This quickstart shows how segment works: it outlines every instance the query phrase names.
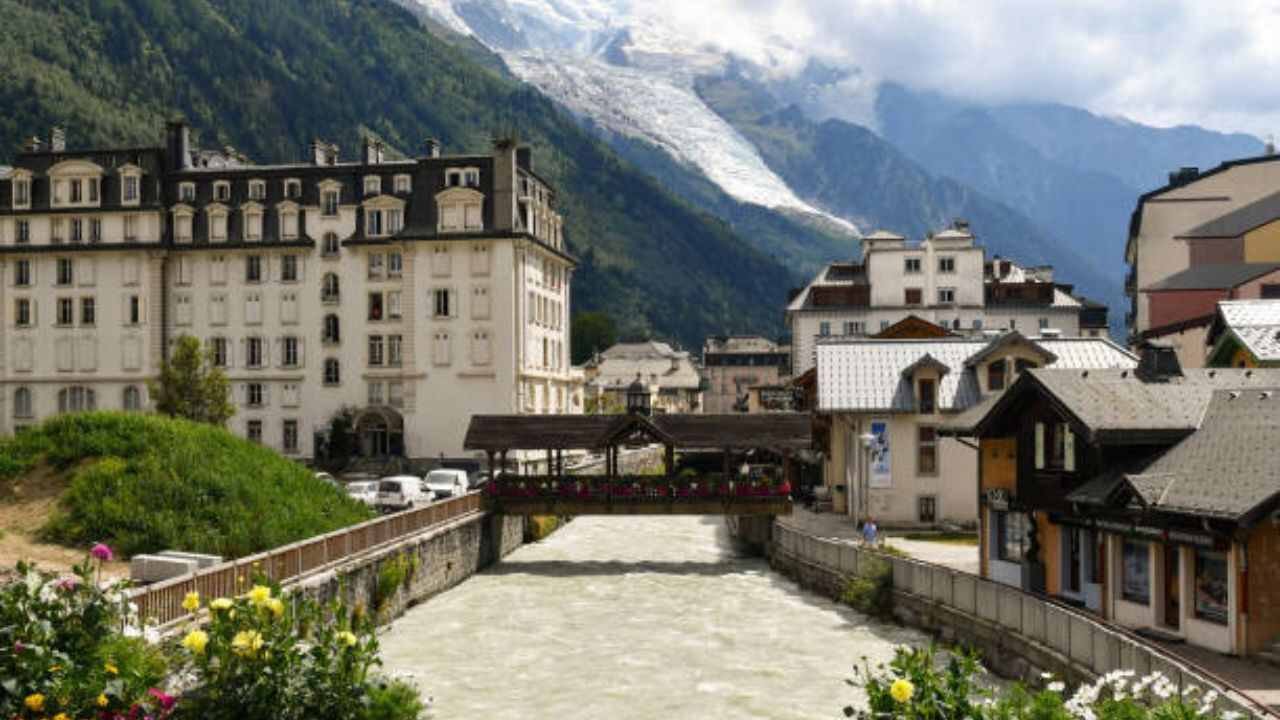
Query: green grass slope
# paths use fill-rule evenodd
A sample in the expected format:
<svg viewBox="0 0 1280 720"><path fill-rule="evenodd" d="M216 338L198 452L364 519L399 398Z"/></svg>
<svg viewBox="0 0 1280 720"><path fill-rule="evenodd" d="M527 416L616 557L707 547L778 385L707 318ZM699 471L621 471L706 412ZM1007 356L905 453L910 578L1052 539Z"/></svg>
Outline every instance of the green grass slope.
<svg viewBox="0 0 1280 720"><path fill-rule="evenodd" d="M591 256L591 264L575 275L573 306L581 310L604 310L614 316L625 333L655 333L696 347L708 333L779 332L786 290L796 281L791 270L743 240L733 227L685 202L599 141L539 92L478 61L476 49L452 45L422 27L412 14L388 0L51 0L42 2L0 1L0 163L30 134L44 135L53 123L67 126L69 146L159 143L163 120L177 111L187 116L206 148L231 144L259 162L296 160L314 136L339 142L348 158L356 155L361 133L375 134L406 153L415 153L427 137L441 138L447 151L488 151L495 130L514 129L534 148L535 168L557 186L571 253Z"/></svg>
<svg viewBox="0 0 1280 720"><path fill-rule="evenodd" d="M101 540L125 555L173 549L240 557L369 519L372 511L335 488L315 480L308 469L265 448L236 437L220 428L152 415L98 412L57 416L17 436L0 439L0 495L30 472L39 472L43 481L67 482L58 511L45 525L41 534L48 540L81 548Z"/></svg>

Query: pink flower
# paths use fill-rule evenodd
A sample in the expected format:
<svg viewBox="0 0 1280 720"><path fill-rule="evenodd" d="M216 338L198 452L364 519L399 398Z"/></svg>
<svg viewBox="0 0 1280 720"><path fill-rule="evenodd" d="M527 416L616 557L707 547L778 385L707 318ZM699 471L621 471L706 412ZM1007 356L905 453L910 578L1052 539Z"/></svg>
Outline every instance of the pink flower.
<svg viewBox="0 0 1280 720"><path fill-rule="evenodd" d="M104 562L111 561L114 557L113 552L110 547L103 543L96 543L90 550L90 554L95 558Z"/></svg>
<svg viewBox="0 0 1280 720"><path fill-rule="evenodd" d="M57 585L58 589L64 592L73 592L80 584L79 578L73 576L69 576L58 581Z"/></svg>
<svg viewBox="0 0 1280 720"><path fill-rule="evenodd" d="M156 688L152 688L148 690L148 694L155 698L161 708L166 711L172 709L175 702L174 697Z"/></svg>

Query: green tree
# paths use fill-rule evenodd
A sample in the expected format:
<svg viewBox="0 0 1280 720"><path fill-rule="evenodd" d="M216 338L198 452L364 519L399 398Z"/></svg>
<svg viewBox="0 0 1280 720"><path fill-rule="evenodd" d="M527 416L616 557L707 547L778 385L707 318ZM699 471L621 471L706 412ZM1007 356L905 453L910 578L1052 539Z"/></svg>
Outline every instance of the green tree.
<svg viewBox="0 0 1280 720"><path fill-rule="evenodd" d="M150 392L155 401L157 411L163 414L220 426L236 413L229 397L229 383L225 375L213 363L212 352L202 351L200 340L188 335L178 337L172 356L162 366L159 381L149 383Z"/></svg>
<svg viewBox="0 0 1280 720"><path fill-rule="evenodd" d="M616 327L612 318L604 312L583 312L575 315L571 323L571 359L573 364L579 365L587 361L595 352L604 350L613 345L617 339Z"/></svg>

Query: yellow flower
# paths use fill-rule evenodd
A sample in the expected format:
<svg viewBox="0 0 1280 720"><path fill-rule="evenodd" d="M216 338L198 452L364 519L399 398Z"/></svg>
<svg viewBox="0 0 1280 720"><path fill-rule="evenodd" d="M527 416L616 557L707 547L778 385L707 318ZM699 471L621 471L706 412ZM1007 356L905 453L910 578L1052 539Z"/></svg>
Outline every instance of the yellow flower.
<svg viewBox="0 0 1280 720"><path fill-rule="evenodd" d="M356 635L349 631L342 631L337 634L336 638L340 644L347 647L351 647L355 645L357 641Z"/></svg>
<svg viewBox="0 0 1280 720"><path fill-rule="evenodd" d="M890 688L890 695L897 703L905 703L911 700L914 693L914 686L910 681L903 678L894 681Z"/></svg>
<svg viewBox="0 0 1280 720"><path fill-rule="evenodd" d="M182 603L183 609L189 612L195 612L200 606L200 596L198 591L191 591L186 594Z"/></svg>
<svg viewBox="0 0 1280 720"><path fill-rule="evenodd" d="M265 605L271 598L271 589L262 585L255 585L247 594L248 599L256 606L261 607Z"/></svg>
<svg viewBox="0 0 1280 720"><path fill-rule="evenodd" d="M69 716L65 712L61 712L54 716L53 720L70 720Z"/></svg>
<svg viewBox="0 0 1280 720"><path fill-rule="evenodd" d="M254 656L262 646L264 642L262 636L257 631L251 630L238 632L234 637L231 644L233 651L242 656Z"/></svg>
<svg viewBox="0 0 1280 720"><path fill-rule="evenodd" d="M35 693L27 696L24 700L24 704L27 709L33 712L39 712L43 710L45 701L45 696L39 693Z"/></svg>
<svg viewBox="0 0 1280 720"><path fill-rule="evenodd" d="M190 632L182 639L181 643L183 647L195 654L203 654L209 639L206 632L197 629Z"/></svg>
<svg viewBox="0 0 1280 720"><path fill-rule="evenodd" d="M105 708L109 703L108 697L104 693L97 696L96 702L98 707Z"/></svg>
<svg viewBox="0 0 1280 720"><path fill-rule="evenodd" d="M113 675L118 675L119 671L116 665L109 662L104 664L104 669L106 673Z"/></svg>
<svg viewBox="0 0 1280 720"><path fill-rule="evenodd" d="M233 606L232 600L225 598L216 598L209 603L209 607L213 610L218 611L223 611L231 609Z"/></svg>
<svg viewBox="0 0 1280 720"><path fill-rule="evenodd" d="M49 668L50 672L59 672L62 668L63 667L59 664L54 664Z"/></svg>
<svg viewBox="0 0 1280 720"><path fill-rule="evenodd" d="M273 615L278 618L283 615L285 608L284 603L278 598L272 598L267 602L267 606Z"/></svg>

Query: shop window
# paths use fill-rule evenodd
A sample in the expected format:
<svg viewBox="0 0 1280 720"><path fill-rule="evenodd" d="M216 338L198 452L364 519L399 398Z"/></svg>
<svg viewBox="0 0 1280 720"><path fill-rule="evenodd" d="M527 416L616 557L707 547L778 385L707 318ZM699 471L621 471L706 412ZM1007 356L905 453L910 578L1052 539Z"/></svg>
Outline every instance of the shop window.
<svg viewBox="0 0 1280 720"><path fill-rule="evenodd" d="M1124 600L1148 606L1150 600L1150 558L1149 543L1127 539L1122 542L1121 594Z"/></svg>
<svg viewBox="0 0 1280 720"><path fill-rule="evenodd" d="M1028 526L1026 517L1023 513L1011 512L995 512L996 536L996 552L998 559L1006 562L1019 563L1023 561L1028 540L1027 535Z"/></svg>
<svg viewBox="0 0 1280 720"><path fill-rule="evenodd" d="M1226 553L1197 549L1195 553L1194 586L1195 608L1195 616L1200 619L1225 625L1228 623L1228 565Z"/></svg>

